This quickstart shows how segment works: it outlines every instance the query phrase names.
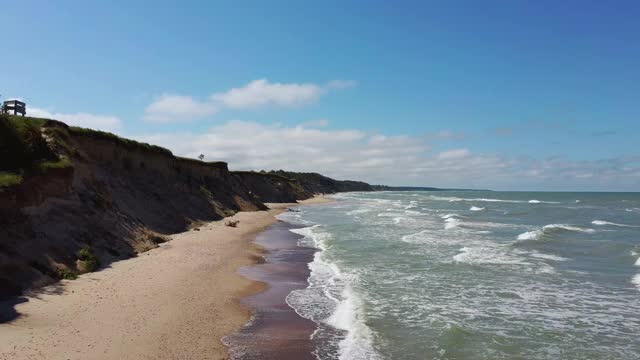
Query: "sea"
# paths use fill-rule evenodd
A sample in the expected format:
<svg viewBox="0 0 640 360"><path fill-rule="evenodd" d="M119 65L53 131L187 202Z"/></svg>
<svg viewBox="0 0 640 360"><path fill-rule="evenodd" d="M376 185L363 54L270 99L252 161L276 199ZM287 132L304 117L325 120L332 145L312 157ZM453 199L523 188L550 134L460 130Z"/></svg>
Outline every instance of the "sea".
<svg viewBox="0 0 640 360"><path fill-rule="evenodd" d="M291 225L289 231L299 235L297 246L316 249L309 264L307 283L286 295L286 302L298 315L316 324L311 337L313 356L321 359L640 359L640 193L610 193L442 191L438 192L371 192L336 194L334 203L299 207L278 217Z"/></svg>

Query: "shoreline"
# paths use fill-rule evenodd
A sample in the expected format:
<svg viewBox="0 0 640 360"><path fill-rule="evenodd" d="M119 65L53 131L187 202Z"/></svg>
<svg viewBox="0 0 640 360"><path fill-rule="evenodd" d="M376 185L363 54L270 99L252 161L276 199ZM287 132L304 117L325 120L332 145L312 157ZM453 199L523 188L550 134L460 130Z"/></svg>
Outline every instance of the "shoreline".
<svg viewBox="0 0 640 360"><path fill-rule="evenodd" d="M317 329L316 323L299 315L287 302L286 298L292 291L308 287L308 279L310 275L309 265L318 249L300 246L298 242L303 236L289 230L303 227L278 219L269 228L257 235L253 241L254 245L262 251L262 261L240 268L236 271L243 276L262 285L262 290L246 296L240 300L241 304L249 308L252 314L251 319L234 333L225 336L222 340L228 347L230 358L246 360L257 359L300 360L315 360L313 343L311 336ZM295 207L334 202L336 200L317 197L300 203Z"/></svg>
<svg viewBox="0 0 640 360"><path fill-rule="evenodd" d="M222 337L234 333L243 327L251 317L251 310L239 302L241 298L264 291L265 285L239 275L237 269L261 262L263 250L253 242L257 235L278 221L275 216L292 206L325 202L325 198L317 197L298 203L270 204L270 211L240 212L231 217L202 225L199 231L192 230L170 236L172 240L136 257L117 262L97 272L87 273L72 281L64 280L21 297L3 302L2 309L17 312L19 316L10 322L0 323L0 358L15 359L172 359L177 358L228 359L227 347L221 341ZM241 220L236 229L223 225L226 220Z"/></svg>

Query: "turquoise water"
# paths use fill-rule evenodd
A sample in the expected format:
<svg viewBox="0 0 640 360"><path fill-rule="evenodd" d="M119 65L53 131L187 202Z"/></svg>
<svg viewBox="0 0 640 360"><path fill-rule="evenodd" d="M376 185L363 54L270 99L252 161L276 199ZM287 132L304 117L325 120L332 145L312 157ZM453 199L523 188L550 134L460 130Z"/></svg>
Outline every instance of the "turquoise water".
<svg viewBox="0 0 640 360"><path fill-rule="evenodd" d="M309 287L289 294L287 301L299 314L316 322L319 328L312 337L318 359L640 359L640 193L430 192L341 193L335 196L337 202L326 205L301 207L301 211L282 214L281 219L303 226L294 231L304 236L299 245L320 248L310 266Z"/></svg>

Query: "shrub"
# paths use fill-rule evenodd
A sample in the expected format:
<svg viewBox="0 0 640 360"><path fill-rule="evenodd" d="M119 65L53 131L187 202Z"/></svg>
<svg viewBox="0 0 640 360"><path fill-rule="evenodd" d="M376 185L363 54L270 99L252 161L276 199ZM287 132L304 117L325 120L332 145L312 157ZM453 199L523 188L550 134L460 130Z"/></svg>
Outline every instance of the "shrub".
<svg viewBox="0 0 640 360"><path fill-rule="evenodd" d="M84 270L87 272L95 271L99 266L99 261L97 257L91 252L90 248L86 247L81 249L78 253L78 259L84 263Z"/></svg>
<svg viewBox="0 0 640 360"><path fill-rule="evenodd" d="M66 268L59 268L57 273L60 279L74 280L77 279L77 274L70 270Z"/></svg>
<svg viewBox="0 0 640 360"><path fill-rule="evenodd" d="M22 176L19 174L14 173L10 172L0 172L0 187L9 187L11 186L20 184L22 181Z"/></svg>

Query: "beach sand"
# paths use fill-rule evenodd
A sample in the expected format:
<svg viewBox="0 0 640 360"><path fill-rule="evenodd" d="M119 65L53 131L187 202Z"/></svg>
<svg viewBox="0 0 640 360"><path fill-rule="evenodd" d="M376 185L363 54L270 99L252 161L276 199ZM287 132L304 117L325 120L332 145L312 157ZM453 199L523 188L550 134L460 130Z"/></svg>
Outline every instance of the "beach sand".
<svg viewBox="0 0 640 360"><path fill-rule="evenodd" d="M25 297L25 301L14 306L19 315L14 321L0 324L0 359L227 359L227 350L220 340L224 336L235 332L250 319L250 310L240 304L240 299L264 290L264 284L246 279L236 272L237 268L260 262L262 250L252 242L256 235L276 222L275 216L293 204L270 204L271 211L242 212L224 220L240 220L238 228L224 227L224 221L207 223L197 231L190 231L172 236L172 240L135 258L113 263L110 267L94 273L88 273L72 281L64 280ZM321 196L301 203L310 204L332 201Z"/></svg>

